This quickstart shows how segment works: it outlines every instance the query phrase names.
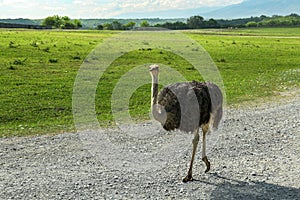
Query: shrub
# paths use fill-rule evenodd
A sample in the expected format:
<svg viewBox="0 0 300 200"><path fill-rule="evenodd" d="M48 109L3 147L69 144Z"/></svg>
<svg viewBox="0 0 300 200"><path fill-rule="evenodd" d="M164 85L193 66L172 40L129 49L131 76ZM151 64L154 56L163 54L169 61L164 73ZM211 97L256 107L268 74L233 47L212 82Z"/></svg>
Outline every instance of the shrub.
<svg viewBox="0 0 300 200"><path fill-rule="evenodd" d="M246 27L258 27L258 23L253 21L246 23Z"/></svg>
<svg viewBox="0 0 300 200"><path fill-rule="evenodd" d="M23 60L18 59L14 60L13 64L16 65L24 65L27 59L27 58Z"/></svg>
<svg viewBox="0 0 300 200"><path fill-rule="evenodd" d="M58 61L58 59L54 58L49 59L49 62L52 63L57 63Z"/></svg>
<svg viewBox="0 0 300 200"><path fill-rule="evenodd" d="M48 52L50 52L50 47L45 47L47 48L43 49L43 51Z"/></svg>
<svg viewBox="0 0 300 200"><path fill-rule="evenodd" d="M17 47L13 41L10 41L9 46L9 48L16 48Z"/></svg>
<svg viewBox="0 0 300 200"><path fill-rule="evenodd" d="M77 55L72 57L74 58L72 59L76 60L80 60L81 58L81 57Z"/></svg>

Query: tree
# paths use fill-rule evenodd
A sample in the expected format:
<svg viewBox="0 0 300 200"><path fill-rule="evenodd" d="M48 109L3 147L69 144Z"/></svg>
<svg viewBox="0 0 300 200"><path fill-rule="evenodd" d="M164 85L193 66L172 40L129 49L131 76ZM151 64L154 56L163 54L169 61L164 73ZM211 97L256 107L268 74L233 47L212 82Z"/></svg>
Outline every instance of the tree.
<svg viewBox="0 0 300 200"><path fill-rule="evenodd" d="M149 27L151 25L148 23L149 22L145 20L141 22L140 26L143 27Z"/></svg>
<svg viewBox="0 0 300 200"><path fill-rule="evenodd" d="M188 27L194 29L203 28L205 26L204 19L202 16L196 15L198 16L193 16L188 19L187 22Z"/></svg>
<svg viewBox="0 0 300 200"><path fill-rule="evenodd" d="M135 27L136 23L132 21L130 22L129 22L123 26L127 29L133 29Z"/></svg>
<svg viewBox="0 0 300 200"><path fill-rule="evenodd" d="M123 29L123 25L119 22L117 21L113 21L112 24L112 29L115 30L122 30Z"/></svg>
<svg viewBox="0 0 300 200"><path fill-rule="evenodd" d="M98 30L103 30L104 29L103 25L99 24L97 27Z"/></svg>
<svg viewBox="0 0 300 200"><path fill-rule="evenodd" d="M71 21L70 17L66 16L63 16L61 19L64 21Z"/></svg>
<svg viewBox="0 0 300 200"><path fill-rule="evenodd" d="M65 16L61 17L57 15L53 15L55 16L50 16L46 18L42 21L42 25L45 26L50 26L54 28L71 29L77 29L82 27L81 21L76 19L75 20L71 20L68 16Z"/></svg>
<svg viewBox="0 0 300 200"><path fill-rule="evenodd" d="M257 27L258 25L258 23L253 21L246 23L246 27Z"/></svg>
<svg viewBox="0 0 300 200"><path fill-rule="evenodd" d="M65 21L61 26L62 29L75 29L75 24L70 21Z"/></svg>
<svg viewBox="0 0 300 200"><path fill-rule="evenodd" d="M111 23L105 23L102 25L104 30L113 30L113 27Z"/></svg>
<svg viewBox="0 0 300 200"><path fill-rule="evenodd" d="M178 22L173 23L174 27L175 25L174 29L187 29L188 28L186 23L177 21Z"/></svg>
<svg viewBox="0 0 300 200"><path fill-rule="evenodd" d="M296 18L300 17L298 14L294 13L293 13L288 16L292 17L296 17Z"/></svg>
<svg viewBox="0 0 300 200"><path fill-rule="evenodd" d="M178 30L186 29L188 28L186 23L178 21L174 23L167 22L163 24L156 24L155 27L162 27L167 29Z"/></svg>
<svg viewBox="0 0 300 200"><path fill-rule="evenodd" d="M269 17L266 17L268 16L263 15L262 14L259 18L261 19L259 20L263 20Z"/></svg>
<svg viewBox="0 0 300 200"><path fill-rule="evenodd" d="M55 16L50 16L46 18L42 21L42 25L45 26L50 26L54 28L60 28L61 24L62 24L62 20L61 19L58 15L53 15Z"/></svg>
<svg viewBox="0 0 300 200"><path fill-rule="evenodd" d="M206 22L206 27L210 28L214 28L218 27L218 22L212 18L210 19Z"/></svg>
<svg viewBox="0 0 300 200"><path fill-rule="evenodd" d="M80 20L76 19L74 19L74 22L72 23L74 23L76 28L82 28L82 24Z"/></svg>

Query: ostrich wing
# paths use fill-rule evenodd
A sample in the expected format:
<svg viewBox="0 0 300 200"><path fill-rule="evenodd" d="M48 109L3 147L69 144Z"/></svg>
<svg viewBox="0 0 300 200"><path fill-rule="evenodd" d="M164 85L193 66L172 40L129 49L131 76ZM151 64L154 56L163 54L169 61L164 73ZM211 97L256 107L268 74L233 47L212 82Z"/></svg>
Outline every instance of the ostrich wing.
<svg viewBox="0 0 300 200"><path fill-rule="evenodd" d="M170 130L179 129L183 131L189 132L193 131L197 128L203 123L207 123L209 120L211 108L211 104L208 90L206 84L194 81L190 82L177 83L170 85L164 88L161 92L158 99L158 104L163 105L167 114L167 120L163 126L166 130Z"/></svg>

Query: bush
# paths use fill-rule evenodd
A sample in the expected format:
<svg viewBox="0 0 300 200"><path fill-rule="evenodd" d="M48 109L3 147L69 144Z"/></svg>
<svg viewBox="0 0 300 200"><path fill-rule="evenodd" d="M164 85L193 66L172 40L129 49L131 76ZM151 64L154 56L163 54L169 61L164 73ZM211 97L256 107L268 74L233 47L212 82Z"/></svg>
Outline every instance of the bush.
<svg viewBox="0 0 300 200"><path fill-rule="evenodd" d="M149 22L145 20L141 22L140 26L143 27L149 27L151 25L148 23Z"/></svg>
<svg viewBox="0 0 300 200"><path fill-rule="evenodd" d="M246 23L246 27L258 27L258 23L253 21Z"/></svg>
<svg viewBox="0 0 300 200"><path fill-rule="evenodd" d="M13 41L10 41L9 46L9 48L16 48L17 47Z"/></svg>
<svg viewBox="0 0 300 200"><path fill-rule="evenodd" d="M57 63L58 61L58 59L54 58L49 59L49 62L52 63Z"/></svg>
<svg viewBox="0 0 300 200"><path fill-rule="evenodd" d="M14 60L13 64L16 65L24 65L27 59L22 60L18 59Z"/></svg>

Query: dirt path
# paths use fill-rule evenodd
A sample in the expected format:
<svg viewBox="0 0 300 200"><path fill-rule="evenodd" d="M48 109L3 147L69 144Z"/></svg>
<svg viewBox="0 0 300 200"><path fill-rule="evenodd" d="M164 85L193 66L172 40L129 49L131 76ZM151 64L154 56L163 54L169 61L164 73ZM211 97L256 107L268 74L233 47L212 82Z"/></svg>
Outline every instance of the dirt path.
<svg viewBox="0 0 300 200"><path fill-rule="evenodd" d="M209 173L204 174L205 167L200 158L201 152L200 146L194 167L194 175L195 181L185 184L181 182L187 171L191 152L191 135L167 133L150 123L135 125L125 134L122 130L92 131L46 136L0 139L0 199L165 199L300 199L300 99L298 94L292 101L278 103L274 102L260 107L230 109L226 111L226 118L218 137L210 136L211 144L216 144L210 150L208 156L213 166ZM105 136L109 136L109 140L103 140Z"/></svg>

